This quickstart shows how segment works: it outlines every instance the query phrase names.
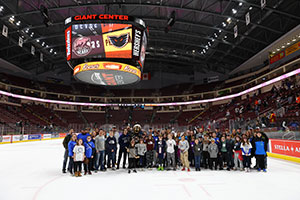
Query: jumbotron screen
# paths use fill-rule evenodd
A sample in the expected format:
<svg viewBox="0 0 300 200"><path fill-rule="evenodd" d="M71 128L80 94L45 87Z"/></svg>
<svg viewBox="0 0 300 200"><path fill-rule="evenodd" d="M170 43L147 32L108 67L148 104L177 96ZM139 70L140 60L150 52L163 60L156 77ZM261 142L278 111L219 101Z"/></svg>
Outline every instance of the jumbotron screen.
<svg viewBox="0 0 300 200"><path fill-rule="evenodd" d="M74 69L74 77L82 81L93 84L104 85L122 85L134 83L140 80L144 65L147 43L147 30L143 21L135 18L123 15L115 15L104 14L100 15L84 15L66 19L65 40L66 38L66 57L69 64ZM113 77L114 81L107 81L105 80L108 74Z"/></svg>

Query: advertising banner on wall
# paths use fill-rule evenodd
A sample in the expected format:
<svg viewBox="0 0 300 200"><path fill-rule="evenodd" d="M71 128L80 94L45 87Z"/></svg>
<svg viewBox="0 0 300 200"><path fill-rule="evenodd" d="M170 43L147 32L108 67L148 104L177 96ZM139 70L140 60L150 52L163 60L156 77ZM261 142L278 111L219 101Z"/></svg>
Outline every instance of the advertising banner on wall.
<svg viewBox="0 0 300 200"><path fill-rule="evenodd" d="M11 142L11 136L9 135L3 135L5 136L1 136L0 142Z"/></svg>
<svg viewBox="0 0 300 200"><path fill-rule="evenodd" d="M43 134L43 139L51 139L51 134Z"/></svg>
<svg viewBox="0 0 300 200"><path fill-rule="evenodd" d="M41 139L41 135L40 134L36 134L34 135L28 135L28 140L36 140Z"/></svg>
<svg viewBox="0 0 300 200"><path fill-rule="evenodd" d="M296 157L300 158L300 141L294 140L286 140L274 139L270 139L270 152L273 153L290 156Z"/></svg>

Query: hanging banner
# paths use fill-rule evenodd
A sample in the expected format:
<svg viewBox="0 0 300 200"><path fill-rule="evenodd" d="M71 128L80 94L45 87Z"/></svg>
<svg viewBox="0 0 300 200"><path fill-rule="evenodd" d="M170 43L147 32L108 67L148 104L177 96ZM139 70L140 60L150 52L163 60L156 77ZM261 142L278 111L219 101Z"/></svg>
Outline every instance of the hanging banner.
<svg viewBox="0 0 300 200"><path fill-rule="evenodd" d="M35 47L33 46L31 46L31 54L34 55L35 55Z"/></svg>
<svg viewBox="0 0 300 200"><path fill-rule="evenodd" d="M266 0L261 0L261 9L264 9L266 6Z"/></svg>
<svg viewBox="0 0 300 200"><path fill-rule="evenodd" d="M3 36L8 37L8 27L4 25L3 24L2 34Z"/></svg>
<svg viewBox="0 0 300 200"><path fill-rule="evenodd" d="M19 37L18 45L21 47L23 47L23 43L24 41L22 37Z"/></svg>
<svg viewBox="0 0 300 200"><path fill-rule="evenodd" d="M238 35L238 28L236 24L234 27L234 37L235 39Z"/></svg>
<svg viewBox="0 0 300 200"><path fill-rule="evenodd" d="M248 11L245 16L246 25L249 25L250 23L250 13Z"/></svg>

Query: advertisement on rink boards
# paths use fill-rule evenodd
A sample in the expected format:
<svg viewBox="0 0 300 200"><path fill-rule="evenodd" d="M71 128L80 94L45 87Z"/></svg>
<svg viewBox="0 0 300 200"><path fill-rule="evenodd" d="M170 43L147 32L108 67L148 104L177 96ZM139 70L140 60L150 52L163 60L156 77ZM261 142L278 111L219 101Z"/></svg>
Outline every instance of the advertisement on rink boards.
<svg viewBox="0 0 300 200"><path fill-rule="evenodd" d="M28 140L41 140L42 138L41 134L36 134L32 135L28 135Z"/></svg>
<svg viewBox="0 0 300 200"><path fill-rule="evenodd" d="M3 135L5 136L0 136L0 142L3 143L10 143L11 141L11 136L9 135Z"/></svg>
<svg viewBox="0 0 300 200"><path fill-rule="evenodd" d="M42 137L42 139L51 139L51 134L43 134Z"/></svg>
<svg viewBox="0 0 300 200"><path fill-rule="evenodd" d="M274 139L270 139L270 152L272 153L279 154L283 155L296 157L300 158L300 141L294 140L286 140Z"/></svg>

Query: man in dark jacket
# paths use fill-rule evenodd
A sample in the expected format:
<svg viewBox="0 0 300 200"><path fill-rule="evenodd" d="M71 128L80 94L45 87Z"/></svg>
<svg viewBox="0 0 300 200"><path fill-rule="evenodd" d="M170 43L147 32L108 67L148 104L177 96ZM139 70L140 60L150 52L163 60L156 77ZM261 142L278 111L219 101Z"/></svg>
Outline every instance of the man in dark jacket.
<svg viewBox="0 0 300 200"><path fill-rule="evenodd" d="M227 162L228 167L232 169L234 167L233 152L234 145L234 141L231 137L229 133L226 137L227 146L228 152L228 164Z"/></svg>
<svg viewBox="0 0 300 200"><path fill-rule="evenodd" d="M114 133L111 129L109 132L109 135L107 139L106 140L105 145L106 143L106 147L105 149L107 150L108 156L108 160L107 167L109 167L111 163L112 165L112 169L115 170L116 157L117 147L117 142L115 136L114 138Z"/></svg>
<svg viewBox="0 0 300 200"><path fill-rule="evenodd" d="M127 154L127 148L129 147L130 141L130 135L129 137L127 128L125 128L122 135L119 138L119 143L120 147L118 156L117 169L119 169L120 163L122 156L123 154L123 169L125 169L126 161L128 152Z"/></svg>
<svg viewBox="0 0 300 200"><path fill-rule="evenodd" d="M63 145L65 149L63 164L62 172L65 173L66 173L66 168L68 160L68 144L71 138L73 133L75 132L73 131L75 130L71 129L70 130L66 136L65 137L63 141ZM68 171L70 171L69 166L68 164Z"/></svg>

